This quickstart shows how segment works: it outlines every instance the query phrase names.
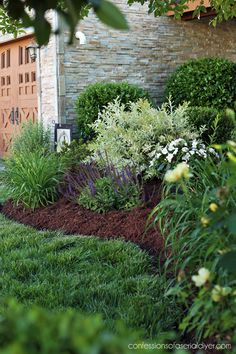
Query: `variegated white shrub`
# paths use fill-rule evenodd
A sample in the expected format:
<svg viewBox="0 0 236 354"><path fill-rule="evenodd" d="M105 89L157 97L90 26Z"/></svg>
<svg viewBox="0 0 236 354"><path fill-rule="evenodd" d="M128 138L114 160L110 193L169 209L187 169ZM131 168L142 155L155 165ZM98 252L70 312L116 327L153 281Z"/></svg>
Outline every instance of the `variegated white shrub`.
<svg viewBox="0 0 236 354"><path fill-rule="evenodd" d="M198 132L193 127L189 125L187 114L188 104L181 105L174 110L170 102L162 105L160 109L153 108L147 100L140 100L135 103L130 103L130 109L128 112L123 104L120 104L119 100L115 100L101 113L98 118L92 126L95 131L97 138L95 142L91 143L90 149L94 158L100 161L100 156L106 154L109 159L116 167L121 168L127 165L133 165L140 171L147 173L153 158L152 153L160 146L165 145L178 138L186 139L188 141L198 137Z"/></svg>

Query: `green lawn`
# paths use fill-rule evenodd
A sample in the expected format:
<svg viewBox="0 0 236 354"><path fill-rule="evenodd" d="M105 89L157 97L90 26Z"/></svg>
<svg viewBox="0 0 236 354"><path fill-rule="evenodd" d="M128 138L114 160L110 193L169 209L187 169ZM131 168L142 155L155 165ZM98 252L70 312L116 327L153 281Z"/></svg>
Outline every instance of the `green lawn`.
<svg viewBox="0 0 236 354"><path fill-rule="evenodd" d="M154 273L150 257L133 244L120 241L102 241L94 237L70 237L54 232L39 232L33 229L10 221L0 215L0 298L14 297L24 304L36 303L46 308L55 309L76 308L88 313L101 313L108 324L112 326L114 319L122 319L131 328L143 328L148 336L156 334L160 328L170 328L175 321L175 317L178 312L175 308L170 299L164 299L162 295L165 285L164 278Z"/></svg>

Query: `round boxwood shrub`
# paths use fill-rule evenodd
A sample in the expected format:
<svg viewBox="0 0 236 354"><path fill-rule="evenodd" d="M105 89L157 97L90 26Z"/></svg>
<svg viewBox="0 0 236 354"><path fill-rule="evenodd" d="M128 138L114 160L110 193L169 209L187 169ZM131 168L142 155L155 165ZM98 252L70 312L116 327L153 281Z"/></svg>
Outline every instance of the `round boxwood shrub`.
<svg viewBox="0 0 236 354"><path fill-rule="evenodd" d="M189 101L191 106L204 106L213 107L219 109L227 108L232 108L236 99L236 63L224 59L214 58L202 58L204 59L191 60L180 66L170 77L167 83L166 93L166 97L172 96L173 102L177 105L181 104L185 101Z"/></svg>
<svg viewBox="0 0 236 354"><path fill-rule="evenodd" d="M131 101L135 103L138 99L143 98L150 100L148 92L141 88L135 85L131 84L127 82L99 82L88 86L79 96L76 102L77 124L78 122L79 135L85 140L91 140L94 136L94 131L90 126L98 117L99 112L108 105L108 103L119 97L121 103L126 104Z"/></svg>
<svg viewBox="0 0 236 354"><path fill-rule="evenodd" d="M216 109L208 107L189 107L188 112L188 118L191 125L195 127L199 130L203 125L206 128L201 137L204 142L208 144L211 143L223 143L232 138L234 132L235 126L233 121L230 116L226 114L225 110L219 111Z"/></svg>

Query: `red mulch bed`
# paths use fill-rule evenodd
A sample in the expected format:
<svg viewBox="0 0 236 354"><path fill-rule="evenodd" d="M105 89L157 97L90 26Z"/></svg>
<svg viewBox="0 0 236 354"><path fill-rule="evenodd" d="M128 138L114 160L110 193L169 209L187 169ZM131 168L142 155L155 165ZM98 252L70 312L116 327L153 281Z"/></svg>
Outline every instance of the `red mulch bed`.
<svg viewBox="0 0 236 354"><path fill-rule="evenodd" d="M33 211L19 206L15 207L11 201L6 202L2 207L1 212L8 217L21 223L32 226L40 230L60 230L67 234L91 235L100 237L106 239L122 238L128 241L131 241L137 244L142 248L146 250L151 254L159 254L163 248L163 239L158 228L152 228L147 231L145 229L147 218L155 205L160 199L160 185L153 190L153 186L148 185L146 189L148 193L152 192L151 200L143 206L134 209L130 211L113 211L103 214L96 213L88 210L63 198L59 199L55 204Z"/></svg>

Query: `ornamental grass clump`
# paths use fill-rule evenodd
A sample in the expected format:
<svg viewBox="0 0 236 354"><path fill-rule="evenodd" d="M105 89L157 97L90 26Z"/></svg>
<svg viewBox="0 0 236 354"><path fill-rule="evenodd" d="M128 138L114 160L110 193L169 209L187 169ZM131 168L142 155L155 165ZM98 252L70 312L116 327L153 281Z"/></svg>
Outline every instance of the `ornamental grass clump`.
<svg viewBox="0 0 236 354"><path fill-rule="evenodd" d="M3 176L3 181L7 191L8 195L16 205L21 204L27 208L35 209L40 207L44 207L55 202L59 195L58 189L66 168L65 162L55 153L51 149L51 144L50 131L44 127L42 122L36 123L29 121L23 127L22 131L13 141L12 152L10 157L6 160L5 169Z"/></svg>
<svg viewBox="0 0 236 354"><path fill-rule="evenodd" d="M44 207L55 202L59 194L58 192L58 188L65 172L65 167L56 154L52 153L46 156L40 151L35 151L14 155L6 161L6 168L4 174L4 183L8 192L9 197L11 198L16 205L21 204L27 208L35 209L39 207Z"/></svg>
<svg viewBox="0 0 236 354"><path fill-rule="evenodd" d="M20 134L15 136L13 140L12 149L12 154L30 153L36 151L42 151L42 153L47 154L51 152L51 134L49 129L44 127L43 122L34 122L30 120L24 124L22 130Z"/></svg>
<svg viewBox="0 0 236 354"><path fill-rule="evenodd" d="M132 166L139 172L146 176L151 167L151 163L158 148L166 145L176 139L180 139L192 140L198 138L199 132L190 125L188 121L187 111L188 105L184 104L174 109L171 103L165 104L159 109L153 108L147 100L140 100L135 103L130 103L130 112L127 112L124 105L118 99L113 102L109 103L107 107L92 126L96 133L97 139L90 144L90 149L94 159L100 163L99 153L106 154L116 167L120 169L127 165Z"/></svg>

